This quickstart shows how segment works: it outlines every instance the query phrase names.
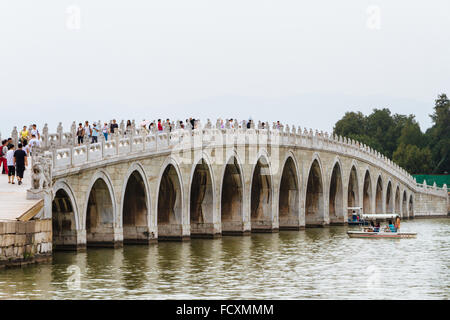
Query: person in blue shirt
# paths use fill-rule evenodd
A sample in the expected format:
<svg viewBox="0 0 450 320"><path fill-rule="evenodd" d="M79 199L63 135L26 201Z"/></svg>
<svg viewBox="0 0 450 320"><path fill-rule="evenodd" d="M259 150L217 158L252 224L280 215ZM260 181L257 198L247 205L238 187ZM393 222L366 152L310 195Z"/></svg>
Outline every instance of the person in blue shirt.
<svg viewBox="0 0 450 320"><path fill-rule="evenodd" d="M92 132L92 142L90 143L96 143L98 142L98 138L99 132L100 131L97 127L95 122L93 125Z"/></svg>
<svg viewBox="0 0 450 320"><path fill-rule="evenodd" d="M353 210L352 213L352 221L355 222L357 221L357 216L355 210Z"/></svg>
<svg viewBox="0 0 450 320"><path fill-rule="evenodd" d="M396 232L396 229L391 220L389 220L388 225L391 232Z"/></svg>

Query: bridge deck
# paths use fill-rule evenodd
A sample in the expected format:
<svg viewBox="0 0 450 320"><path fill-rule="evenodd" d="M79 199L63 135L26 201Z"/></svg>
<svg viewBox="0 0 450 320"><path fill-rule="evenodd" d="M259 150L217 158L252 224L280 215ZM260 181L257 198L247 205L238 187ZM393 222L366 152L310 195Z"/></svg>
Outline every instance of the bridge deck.
<svg viewBox="0 0 450 320"><path fill-rule="evenodd" d="M17 177L15 180L15 185L8 184L8 176L0 173L0 220L23 220L28 220L27 216L41 209L43 205L43 200L26 200L27 191L31 186L31 165L29 165L25 171L24 175L23 184L19 186L17 182Z"/></svg>

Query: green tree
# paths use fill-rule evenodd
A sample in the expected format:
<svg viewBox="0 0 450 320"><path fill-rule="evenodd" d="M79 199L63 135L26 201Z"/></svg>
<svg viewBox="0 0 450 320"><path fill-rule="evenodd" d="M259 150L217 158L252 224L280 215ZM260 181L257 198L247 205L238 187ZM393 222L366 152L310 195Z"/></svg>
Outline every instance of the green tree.
<svg viewBox="0 0 450 320"><path fill-rule="evenodd" d="M363 143L392 159L411 173L439 173L450 172L450 101L445 94L441 94L435 102L434 113L430 116L433 121L433 125L424 135L414 115L391 114L389 108L374 109L370 115L365 116L360 112L346 112L343 118L337 121L333 129L334 133Z"/></svg>
<svg viewBox="0 0 450 320"><path fill-rule="evenodd" d="M335 133L345 137L349 137L352 135L364 135L366 128L366 120L364 115L360 112L354 113L356 112L346 112L344 116L341 120L337 121L334 128Z"/></svg>
<svg viewBox="0 0 450 320"><path fill-rule="evenodd" d="M433 126L427 130L426 134L432 154L433 164L433 173L441 173L450 172L450 120L450 101L445 94L440 94L435 102L434 113L430 115L433 122Z"/></svg>
<svg viewBox="0 0 450 320"><path fill-rule="evenodd" d="M418 123L414 119L414 115L412 118L401 125L400 130L400 134L396 144L400 145L402 143L406 145L409 144L414 145L420 148L426 147L426 141L425 136L422 132Z"/></svg>
<svg viewBox="0 0 450 320"><path fill-rule="evenodd" d="M381 148L377 150L391 159L394 149L394 144L392 141L393 137L396 140L393 136L394 130L394 121L392 117L389 109L386 108L382 109L374 109L372 113L367 118L367 130L366 134L375 139L379 144Z"/></svg>
<svg viewBox="0 0 450 320"><path fill-rule="evenodd" d="M395 162L409 172L413 174L426 173L430 172L432 165L432 157L431 152L428 147L421 149L415 145L408 145L401 143L398 147L393 156L393 161Z"/></svg>

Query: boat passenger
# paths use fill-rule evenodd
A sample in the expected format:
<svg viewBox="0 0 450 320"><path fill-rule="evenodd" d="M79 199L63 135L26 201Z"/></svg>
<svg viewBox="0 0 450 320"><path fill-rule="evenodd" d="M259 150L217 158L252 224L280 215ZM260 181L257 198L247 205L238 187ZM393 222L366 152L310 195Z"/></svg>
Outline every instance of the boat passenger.
<svg viewBox="0 0 450 320"><path fill-rule="evenodd" d="M400 218L401 217L397 216L396 221L394 226L395 226L396 231L398 231L400 228Z"/></svg>
<svg viewBox="0 0 450 320"><path fill-rule="evenodd" d="M388 225L391 233L392 232L396 232L396 229L394 225L390 219L388 223Z"/></svg>
<svg viewBox="0 0 450 320"><path fill-rule="evenodd" d="M378 221L376 225L374 228L374 232L379 232L380 230L380 224Z"/></svg>

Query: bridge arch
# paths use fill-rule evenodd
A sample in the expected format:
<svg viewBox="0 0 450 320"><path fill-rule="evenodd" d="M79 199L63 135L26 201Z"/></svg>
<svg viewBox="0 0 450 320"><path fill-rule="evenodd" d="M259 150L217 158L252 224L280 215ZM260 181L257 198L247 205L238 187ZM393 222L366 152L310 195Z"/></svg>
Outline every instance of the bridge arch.
<svg viewBox="0 0 450 320"><path fill-rule="evenodd" d="M123 235L124 243L148 243L150 238L149 223L151 220L151 204L149 187L148 183L148 179L142 164L138 162L134 162L130 166L122 184L121 207L121 213L119 221L120 225L123 229Z"/></svg>
<svg viewBox="0 0 450 320"><path fill-rule="evenodd" d="M52 217L52 234L53 250L66 249L77 249L78 245L82 240L78 238L78 232L80 229L78 205L72 189L68 183L63 180L58 180L53 186Z"/></svg>
<svg viewBox="0 0 450 320"><path fill-rule="evenodd" d="M406 190L403 191L402 208L402 214L401 212L402 218L408 218L408 207L407 194Z"/></svg>
<svg viewBox="0 0 450 320"><path fill-rule="evenodd" d="M250 193L250 200L251 228L253 232L272 230L273 213L274 214L272 206L273 190L273 181L270 163L268 156L266 154L262 153L253 167L250 185L251 186Z"/></svg>
<svg viewBox="0 0 450 320"><path fill-rule="evenodd" d="M370 170L367 168L365 172L364 180L363 185L363 212L367 214L371 214L373 213L372 202L373 197L372 194L373 194L372 190L372 182L370 174Z"/></svg>
<svg viewBox="0 0 450 320"><path fill-rule="evenodd" d="M307 184L305 190L305 214L306 226L323 226L325 223L325 199L324 194L323 171L319 156L315 154L309 166Z"/></svg>
<svg viewBox="0 0 450 320"><path fill-rule="evenodd" d="M115 234L115 229L117 225L117 212L115 194L111 178L105 170L100 169L93 174L88 190L86 202L85 220L86 232L86 241L88 246L108 246L113 245L117 240Z"/></svg>
<svg viewBox="0 0 450 320"><path fill-rule="evenodd" d="M222 179L220 187L221 209L220 209L222 229L222 234L242 234L244 231L244 214L243 210L244 202L244 182L243 169L238 155L235 151L229 155L222 171Z"/></svg>
<svg viewBox="0 0 450 320"><path fill-rule="evenodd" d="M345 222L344 194L344 186L342 176L342 165L339 158L337 157L334 162L329 180L330 181L329 190L329 212L330 224L344 224Z"/></svg>
<svg viewBox="0 0 450 320"><path fill-rule="evenodd" d="M213 235L217 232L214 227L214 216L216 204L216 194L213 170L210 159L206 153L202 152L199 157L195 160L191 170L189 189L189 196L190 202L189 209L188 207L191 232L191 236L198 236Z"/></svg>
<svg viewBox="0 0 450 320"><path fill-rule="evenodd" d="M381 174L379 174L377 180L375 188L375 213L378 214L384 213L383 212L383 183L382 179Z"/></svg>
<svg viewBox="0 0 450 320"><path fill-rule="evenodd" d="M409 219L414 218L414 205L413 194L411 193L409 197L409 201L408 212Z"/></svg>
<svg viewBox="0 0 450 320"><path fill-rule="evenodd" d="M162 169L159 175L157 190L157 204L156 202L157 215L158 238L162 240L174 238L183 238L183 233L182 226L183 222L183 218L184 198L183 200L184 191L181 172L179 165L171 156L163 163Z"/></svg>
<svg viewBox="0 0 450 320"><path fill-rule="evenodd" d="M394 202L392 182L390 178L388 178L388 183L387 183L385 199L386 209L386 213L393 213L394 207Z"/></svg>
<svg viewBox="0 0 450 320"><path fill-rule="evenodd" d="M401 206L401 202L400 187L398 183L397 184L397 185L395 193L395 200L394 205L395 203L394 212L400 215L401 215L401 211L400 210Z"/></svg>
<svg viewBox="0 0 450 320"><path fill-rule="evenodd" d="M279 228L286 230L298 230L300 227L300 185L301 185L298 167L298 163L293 152L289 151L284 159L282 172L279 185Z"/></svg>
<svg viewBox="0 0 450 320"><path fill-rule="evenodd" d="M359 182L358 177L357 170L355 165L352 165L349 176L348 181L347 203L348 207L358 207L360 206L359 197Z"/></svg>

